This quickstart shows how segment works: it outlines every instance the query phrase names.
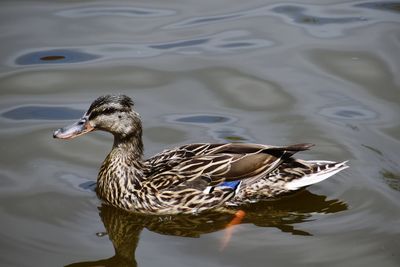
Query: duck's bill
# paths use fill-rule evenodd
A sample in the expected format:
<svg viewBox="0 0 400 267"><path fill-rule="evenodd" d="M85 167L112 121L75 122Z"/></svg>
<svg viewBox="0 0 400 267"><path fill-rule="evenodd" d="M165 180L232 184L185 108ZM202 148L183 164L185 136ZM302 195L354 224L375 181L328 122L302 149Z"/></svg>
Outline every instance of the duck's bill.
<svg viewBox="0 0 400 267"><path fill-rule="evenodd" d="M59 129L55 131L54 130L53 136L54 138L63 139L71 139L87 133L93 131L94 129L90 124L85 118L83 118L77 122L65 127Z"/></svg>

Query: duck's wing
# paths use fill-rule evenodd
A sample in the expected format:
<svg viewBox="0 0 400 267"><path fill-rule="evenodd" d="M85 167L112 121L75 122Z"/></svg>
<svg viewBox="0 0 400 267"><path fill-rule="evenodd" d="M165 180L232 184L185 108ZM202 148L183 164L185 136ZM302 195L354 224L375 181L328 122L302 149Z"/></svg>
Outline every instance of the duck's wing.
<svg viewBox="0 0 400 267"><path fill-rule="evenodd" d="M191 144L173 148L171 149L167 149L161 152L146 160L146 163L156 167L163 164L174 166L184 160L197 156L211 154L217 148L222 147L229 144L220 144L200 143L195 144Z"/></svg>
<svg viewBox="0 0 400 267"><path fill-rule="evenodd" d="M162 155L160 154L148 162L153 162L152 175L152 180L158 185L159 190L162 183L168 190L174 187L186 187L204 190L208 186L214 186L229 181L237 181L246 178L252 178L266 175L277 167L284 161L292 156L296 152L308 149L313 145L309 144L299 144L288 146L270 146L254 144L231 143L229 144L193 144L181 147L168 151Z"/></svg>

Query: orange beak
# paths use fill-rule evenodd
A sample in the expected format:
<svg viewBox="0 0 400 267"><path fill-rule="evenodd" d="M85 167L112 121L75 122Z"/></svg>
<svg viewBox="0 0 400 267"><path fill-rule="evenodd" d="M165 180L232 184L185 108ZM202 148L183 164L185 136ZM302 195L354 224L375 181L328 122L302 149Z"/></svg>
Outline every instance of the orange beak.
<svg viewBox="0 0 400 267"><path fill-rule="evenodd" d="M79 136L85 134L94 130L94 127L90 125L86 117L84 117L77 122L65 127L59 129L55 131L54 130L53 136L54 138L63 139L71 139Z"/></svg>

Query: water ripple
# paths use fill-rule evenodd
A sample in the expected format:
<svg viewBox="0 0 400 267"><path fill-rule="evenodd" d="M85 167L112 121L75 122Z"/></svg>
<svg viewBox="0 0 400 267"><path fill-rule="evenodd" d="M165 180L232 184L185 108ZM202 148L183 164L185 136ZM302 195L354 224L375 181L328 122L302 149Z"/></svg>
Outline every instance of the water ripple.
<svg viewBox="0 0 400 267"><path fill-rule="evenodd" d="M0 114L2 117L13 120L67 120L79 118L83 113L83 111L78 110L66 107L42 106L24 106L22 107L18 107L7 111Z"/></svg>
<svg viewBox="0 0 400 267"><path fill-rule="evenodd" d="M175 119L176 122L191 123L195 123L199 124L206 123L206 124L211 123L225 123L231 121L232 119L223 116L211 115L191 115L193 116L189 116L179 117Z"/></svg>
<svg viewBox="0 0 400 267"><path fill-rule="evenodd" d="M312 15L307 14L307 9L303 7L291 5L281 5L270 10L278 14L283 14L288 17L294 22L298 24L324 25L333 24L345 24L362 21L364 21L367 19L360 17L324 17Z"/></svg>
<svg viewBox="0 0 400 267"><path fill-rule="evenodd" d="M400 2L365 2L367 3L362 3L354 5L355 7L359 7L372 9L400 13Z"/></svg>
<svg viewBox="0 0 400 267"><path fill-rule="evenodd" d="M366 120L375 119L377 116L376 112L369 110L364 107L360 106L334 106L332 107L327 107L320 110L320 114L326 117L331 118L337 119L354 120Z"/></svg>
<svg viewBox="0 0 400 267"><path fill-rule="evenodd" d="M63 10L56 13L55 14L59 16L71 18L93 17L96 16L119 16L136 17L134 18L141 17L152 17L150 18L159 17L170 16L176 14L176 11L172 10L163 9L143 8L127 6L123 7L124 6L113 7L115 6L111 6L103 7L96 6L92 7L83 7L72 9Z"/></svg>
<svg viewBox="0 0 400 267"><path fill-rule="evenodd" d="M202 126L208 128L208 134L216 140L223 142L253 142L254 140L246 134L246 130L242 128L232 126L230 125L237 121L236 118L224 115L206 114L187 114L183 115L170 115L166 117L166 121L172 123L186 124Z"/></svg>
<svg viewBox="0 0 400 267"><path fill-rule="evenodd" d="M253 9L245 10L241 10L227 14L222 14L210 16L203 16L186 19L164 26L163 29L176 29L192 27L197 27L213 23L225 23L245 18L270 17L278 17L284 20L288 24L297 26L302 28L312 35L321 38L330 38L343 35L344 30L356 27L365 26L372 23L393 21L399 22L398 17L388 16L383 17L378 14L366 11L366 8L395 12L399 12L400 8L400 3L392 2L367 2L358 4L350 3L343 3L328 5L313 5L289 4L285 3L262 6Z"/></svg>
<svg viewBox="0 0 400 267"><path fill-rule="evenodd" d="M208 16L196 17L183 20L178 22L163 26L162 28L167 30L174 29L178 29L190 27L195 27L203 25L207 25L211 23L222 22L230 21L231 20L243 18L245 16L245 12L236 12L238 13L234 13L215 16Z"/></svg>
<svg viewBox="0 0 400 267"><path fill-rule="evenodd" d="M235 52L242 49L253 49L273 46L274 42L266 39L261 39L249 38L250 33L246 31L226 31L198 38L165 42L142 44L116 44L94 45L86 47L58 49L54 49L31 52L19 56L13 61L18 65L58 64L75 63L79 63L101 59L111 59L142 58L159 56L168 53L186 54L190 53L194 54L207 53L217 54Z"/></svg>
<svg viewBox="0 0 400 267"><path fill-rule="evenodd" d="M92 54L79 51L75 49L50 49L52 50L47 50L31 52L20 56L15 59L15 63L18 65L24 65L45 64L53 64L74 63L83 62L93 60L99 58L99 56Z"/></svg>
<svg viewBox="0 0 400 267"><path fill-rule="evenodd" d="M381 174L384 180L391 188L395 190L400 191L400 173L390 172L392 171L387 170L383 170L382 169Z"/></svg>
<svg viewBox="0 0 400 267"><path fill-rule="evenodd" d="M195 124L199 125L208 124L229 124L237 120L235 118L226 116L210 114L193 114L191 115L170 115L166 117L166 121L176 123Z"/></svg>
<svg viewBox="0 0 400 267"><path fill-rule="evenodd" d="M211 22L223 21L240 17L240 15L238 14L232 14L228 15L218 16L202 17L188 20L185 24L187 25L191 25L207 24Z"/></svg>
<svg viewBox="0 0 400 267"><path fill-rule="evenodd" d="M208 43L210 40L209 38L205 38L203 39L199 39L187 40L169 43L153 45L149 45L150 48L159 49L163 50L179 48L184 47L189 47L196 46Z"/></svg>

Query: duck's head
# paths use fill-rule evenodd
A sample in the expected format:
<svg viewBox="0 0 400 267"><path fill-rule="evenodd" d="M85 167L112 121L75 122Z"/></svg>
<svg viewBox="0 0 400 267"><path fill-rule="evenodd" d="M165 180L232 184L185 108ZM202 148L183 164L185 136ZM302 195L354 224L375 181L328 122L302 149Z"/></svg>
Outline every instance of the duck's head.
<svg viewBox="0 0 400 267"><path fill-rule="evenodd" d="M98 98L92 103L87 111L83 116L83 117L73 124L57 130L53 133L53 138L66 139L70 139L85 134L94 130L103 130L112 133L116 139L124 139L133 135L137 136L141 136L142 130L140 118L138 114L133 109L133 103L132 99L124 95L105 95Z"/></svg>

